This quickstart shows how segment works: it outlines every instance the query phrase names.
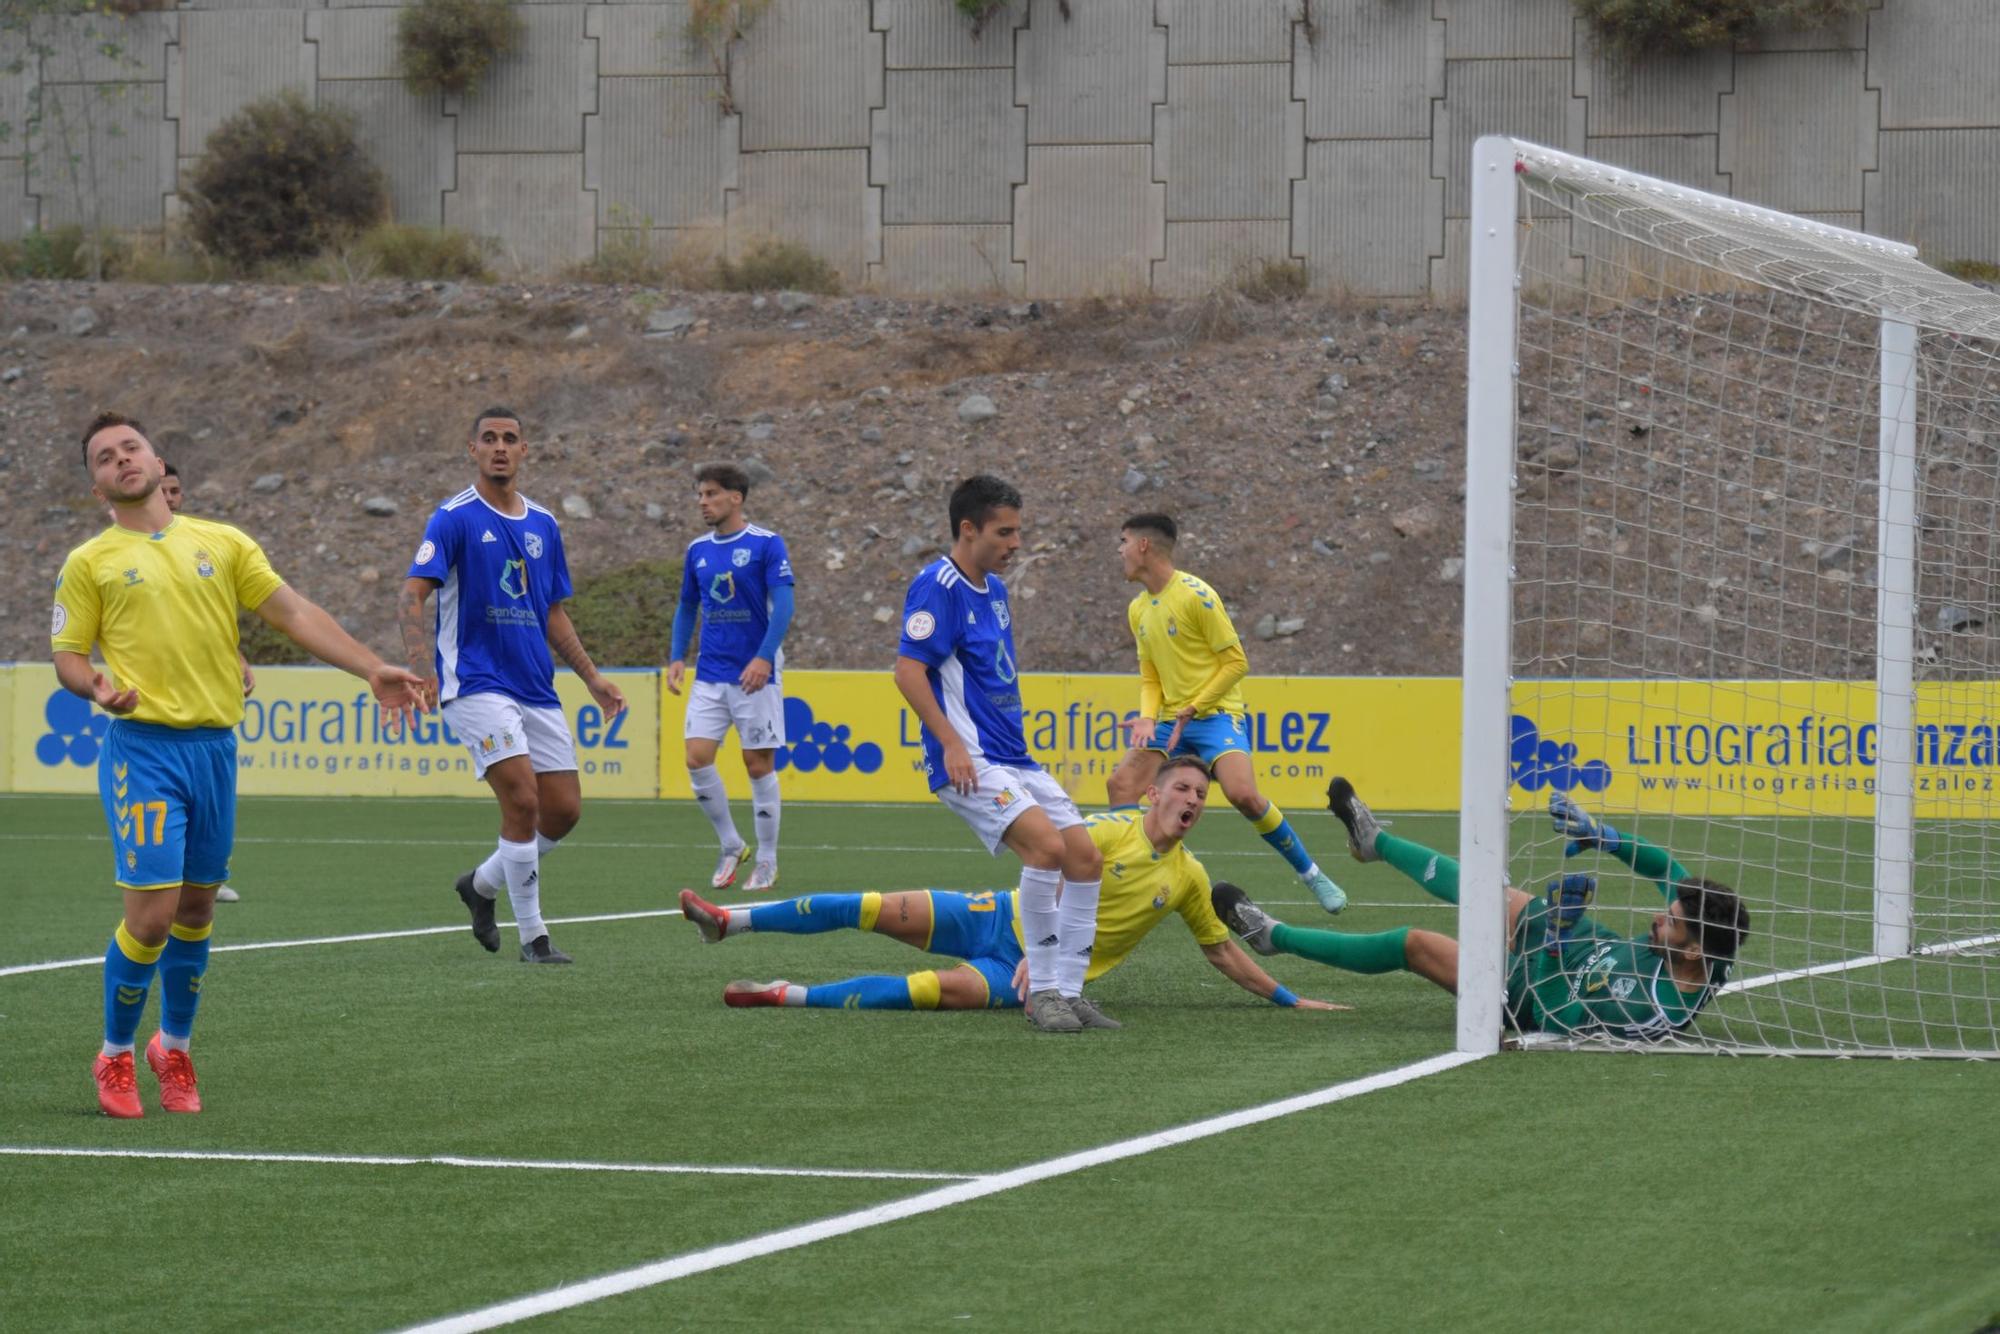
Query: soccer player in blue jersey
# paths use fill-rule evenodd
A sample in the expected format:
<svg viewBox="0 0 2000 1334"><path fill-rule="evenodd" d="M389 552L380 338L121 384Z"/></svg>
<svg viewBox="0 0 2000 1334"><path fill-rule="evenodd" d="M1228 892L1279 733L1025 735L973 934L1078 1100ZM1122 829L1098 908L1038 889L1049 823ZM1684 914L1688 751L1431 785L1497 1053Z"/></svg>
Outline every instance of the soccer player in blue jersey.
<svg viewBox="0 0 2000 1334"><path fill-rule="evenodd" d="M137 1031L155 974L162 982L161 1025L145 1051L166 1111L192 1113L203 1109L189 1047L209 955L215 890L227 880L235 828L236 725L242 719L244 690L237 657L239 608L250 610L314 655L367 681L380 706L406 720L423 704L418 676L386 663L347 634L327 613L282 583L255 541L231 526L174 514L161 490L162 464L138 421L104 412L83 433L83 457L97 499L111 507L114 524L70 553L57 580L51 630L52 658L61 686L114 716L99 756L99 787L114 850L114 881L123 891L123 915L105 955L104 1040L94 1066L100 1109L109 1117L140 1118L133 1055ZM98 672L89 655L101 646L108 671Z"/></svg>
<svg viewBox="0 0 2000 1334"><path fill-rule="evenodd" d="M991 475L968 478L951 493L948 510L953 547L916 576L907 593L894 676L897 687L919 720L928 785L943 803L965 820L993 855L1004 845L1022 861L1017 893L1029 976L1028 1019L1043 1032L1118 1027L1081 993L1094 944L1102 859L1072 799L1027 752L1008 592L1000 577L1021 547L1021 496L1016 489Z"/></svg>
<svg viewBox="0 0 2000 1334"><path fill-rule="evenodd" d="M699 621L700 635L695 674L684 722L685 756L694 796L720 840L720 858L710 884L717 890L731 885L750 850L735 826L722 779L715 767L718 746L734 726L750 782L757 852L747 891L767 891L776 884L781 800L774 755L786 742L782 683L782 643L794 612L794 577L783 538L748 521L743 512L750 486L748 475L735 465L713 464L696 472L696 502L708 531L688 545L666 676L667 689L678 696L685 681L687 652Z"/></svg>
<svg viewBox="0 0 2000 1334"><path fill-rule="evenodd" d="M573 593L560 530L553 513L522 496L516 483L529 446L518 413L497 405L478 414L467 446L476 481L434 511L414 558L398 605L405 651L501 805L501 830L495 852L456 882L457 893L471 913L473 935L488 952L499 949L494 900L504 887L514 911L524 963L565 964L572 958L553 946L541 915L539 864L580 819L580 789L574 745L554 687L551 647L578 675L608 718L625 708L623 692L594 666L562 604ZM425 608L432 591L439 592L434 614Z"/></svg>
<svg viewBox="0 0 2000 1334"><path fill-rule="evenodd" d="M1132 516L1122 526L1118 548L1126 580L1143 586L1128 608L1128 623L1137 648L1141 680L1139 713L1132 730L1132 748L1106 783L1113 806L1135 802L1164 758L1191 754L1208 766L1225 797L1287 863L1328 912L1337 913L1346 905L1346 894L1314 861L1280 809L1259 792L1250 756L1247 711L1240 685L1250 668L1247 657L1219 595L1202 580L1174 566L1173 555L1179 530L1170 515L1151 513Z"/></svg>

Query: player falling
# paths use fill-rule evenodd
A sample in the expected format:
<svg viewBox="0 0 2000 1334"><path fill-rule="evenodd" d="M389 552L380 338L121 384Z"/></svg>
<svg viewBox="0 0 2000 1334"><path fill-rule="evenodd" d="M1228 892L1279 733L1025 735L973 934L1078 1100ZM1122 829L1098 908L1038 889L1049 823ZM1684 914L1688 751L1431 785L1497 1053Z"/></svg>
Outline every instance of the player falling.
<svg viewBox="0 0 2000 1334"><path fill-rule="evenodd" d="M1566 837L1565 858L1590 850L1606 852L1654 883L1668 902L1643 938L1628 938L1604 928L1586 915L1597 885L1594 875L1569 873L1549 883L1542 898L1507 886L1506 1024L1517 1031L1605 1035L1629 1041L1659 1041L1687 1027L1724 982L1750 926L1739 896L1722 884L1690 875L1667 851L1594 818L1561 793L1551 793L1550 812L1557 831ZM1261 954L1290 953L1358 973L1409 971L1457 994L1459 954L1457 942L1443 934L1407 927L1371 935L1292 927L1273 920L1238 890L1216 887L1216 913ZM1435 897L1457 904L1460 868L1455 860L1385 831L1345 778L1335 778L1329 786L1329 806L1349 831L1350 849L1358 861L1386 861Z"/></svg>
<svg viewBox="0 0 2000 1334"><path fill-rule="evenodd" d="M580 817L580 788L573 742L554 685L551 646L577 674L608 718L625 709L623 692L594 667L562 603L573 593L561 533L553 513L522 496L516 483L529 446L517 412L492 406L475 418L466 451L476 471L474 484L438 507L428 522L398 603L406 653L500 804L502 826L495 852L454 886L471 914L473 935L488 952L499 950L494 900L503 888L510 898L525 963L567 964L572 958L553 946L541 914L539 863L572 830ZM426 610L426 601L441 589L435 613Z"/></svg>
<svg viewBox="0 0 2000 1334"><path fill-rule="evenodd" d="M1220 598L1206 582L1175 567L1172 557L1179 533L1174 519L1162 513L1135 514L1123 524L1118 547L1126 580L1144 586L1128 607L1128 623L1137 648L1141 680L1139 715L1132 728L1132 748L1107 780L1107 794L1113 807L1136 803L1164 759L1189 754L1208 766L1225 797L1287 862L1328 913L1339 913L1346 904L1346 893L1316 865L1282 811L1257 791L1240 683L1249 671L1248 658Z"/></svg>
<svg viewBox="0 0 2000 1334"><path fill-rule="evenodd" d="M961 962L955 966L910 974L865 976L822 985L732 982L723 993L730 1007L799 1006L842 1009L953 1010L1013 1007L1022 1004L1025 934L1015 893L971 894L926 889L899 893L822 894L749 908L723 909L684 889L681 895L683 914L708 944L748 933L818 934L844 929L868 930ZM1155 926L1178 914L1209 962L1236 985L1279 1006L1316 1010L1344 1008L1297 996L1271 978L1235 945L1213 911L1208 871L1183 845L1205 807L1211 780L1198 761L1185 756L1162 765L1145 811L1127 810L1092 815L1085 823L1106 869L1088 978L1093 980L1117 967Z"/></svg>
<svg viewBox="0 0 2000 1334"><path fill-rule="evenodd" d="M418 676L387 664L348 635L327 613L283 584L256 542L231 526L173 514L161 489L162 463L137 420L105 412L84 433L82 456L98 500L111 507L114 525L69 553L57 582L50 635L54 668L63 687L114 716L99 756L99 789L114 848L114 881L123 892L123 915L105 955L104 1040L94 1066L100 1110L116 1118L142 1117L133 1059L136 1035L154 977L161 978L161 1024L145 1051L165 1111L193 1113L203 1109L189 1047L209 955L215 890L228 879L236 817L236 725L242 720L244 691L238 656L238 609L249 609L316 657L366 680L381 707L406 721L423 704ZM89 657L100 645L110 675L97 672Z"/></svg>
<svg viewBox="0 0 2000 1334"><path fill-rule="evenodd" d="M908 590L894 676L897 687L918 718L930 791L970 826L992 855L1004 844L1023 863L1017 890L1029 979L1028 1020L1043 1032L1119 1027L1081 994L1096 931L1102 860L1073 801L1026 750L1008 590L999 577L1021 547L1021 496L1013 487L991 475L967 478L952 493L947 507L953 548L918 574Z"/></svg>
<svg viewBox="0 0 2000 1334"><path fill-rule="evenodd" d="M688 544L666 678L668 691L679 695L686 671L685 658L699 618L700 636L695 675L684 722L685 756L695 799L717 833L722 851L710 885L717 890L731 885L749 851L733 820L723 781L715 767L718 746L734 726L750 784L757 853L747 890L767 891L776 884L781 805L774 756L786 739L782 685L782 644L794 611L794 579L783 538L748 521L743 512L751 482L735 465L709 465L697 471L696 502L702 520L711 530Z"/></svg>

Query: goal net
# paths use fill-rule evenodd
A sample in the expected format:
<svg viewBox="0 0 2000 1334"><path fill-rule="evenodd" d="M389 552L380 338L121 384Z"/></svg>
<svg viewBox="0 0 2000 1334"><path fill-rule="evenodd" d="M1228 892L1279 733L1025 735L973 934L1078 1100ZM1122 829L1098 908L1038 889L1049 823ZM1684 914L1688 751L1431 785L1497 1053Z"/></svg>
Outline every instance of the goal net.
<svg viewBox="0 0 2000 1334"><path fill-rule="evenodd" d="M1460 1046L1490 1051L1507 1020L1530 1046L1604 1045L1789 1054L2000 1056L2000 492L2000 297L1927 268L1910 248L1497 136L1475 148L1469 386ZM1548 810L1557 794L1674 858L1676 870L1733 888L1751 928L1733 961L1707 960L1714 989L1691 1024L1673 1025L1693 999L1656 950L1631 954L1663 974L1635 977L1576 947L1533 950L1505 927L1502 879L1542 901L1547 883L1577 871L1599 878L1585 928L1647 937L1672 894L1598 848L1567 852ZM1539 955L1541 983L1530 1000L1521 981ZM1528 928L1537 941L1554 922L1534 910Z"/></svg>

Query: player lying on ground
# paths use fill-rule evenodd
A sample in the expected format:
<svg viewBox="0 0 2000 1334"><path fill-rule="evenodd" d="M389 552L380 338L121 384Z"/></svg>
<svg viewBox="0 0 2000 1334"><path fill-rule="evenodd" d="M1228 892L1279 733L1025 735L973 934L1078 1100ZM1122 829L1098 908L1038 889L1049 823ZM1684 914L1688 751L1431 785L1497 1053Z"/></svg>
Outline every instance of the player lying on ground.
<svg viewBox="0 0 2000 1334"><path fill-rule="evenodd" d="M730 1006L801 1006L873 1009L970 1009L1019 1007L1028 989L1017 897L1009 892L966 894L940 890L819 895L745 908L723 909L684 889L680 898L684 913L709 944L752 931L813 934L842 929L869 930L961 961L957 966L905 975L862 976L824 985L731 982L723 993ZM1209 962L1243 989L1282 1006L1321 1010L1345 1008L1298 997L1274 981L1232 942L1211 909L1211 884L1205 869L1181 844L1204 809L1210 782L1198 760L1185 756L1162 765L1148 794L1152 804L1143 812L1130 808L1089 817L1088 833L1103 855L1105 874L1098 908L1096 942L1087 977L1094 980L1118 965L1153 927L1175 912L1185 921Z"/></svg>
<svg viewBox="0 0 2000 1334"><path fill-rule="evenodd" d="M1173 564L1179 528L1168 514L1150 513L1130 516L1122 526L1118 548L1125 580L1143 585L1128 607L1128 626L1136 644L1141 682L1138 714L1131 731L1132 748L1106 782L1112 806L1135 803L1163 759L1191 754L1207 765L1225 797L1287 863L1328 912L1337 913L1345 906L1346 893L1318 867L1280 808L1261 794L1256 783L1241 683L1250 670L1247 656L1219 595L1205 582Z"/></svg>
<svg viewBox="0 0 2000 1334"><path fill-rule="evenodd" d="M1596 820L1562 794L1551 794L1550 809L1557 831L1569 837L1565 857L1593 848L1611 854L1657 885L1669 901L1643 939L1624 938L1586 916L1597 883L1594 876L1569 873L1550 883L1542 899L1507 887L1506 1022L1518 1031L1605 1035L1633 1041L1656 1041L1688 1026L1724 980L1748 931L1748 915L1736 893L1714 881L1692 877L1667 851ZM1413 972L1457 993L1458 942L1439 933L1408 927L1371 935L1299 928L1277 922L1232 886L1218 885L1213 898L1217 914L1261 954L1290 953L1358 973ZM1332 780L1328 804L1349 831L1350 849L1360 861L1385 861L1441 900L1458 903L1459 867L1451 858L1385 832L1345 778Z"/></svg>

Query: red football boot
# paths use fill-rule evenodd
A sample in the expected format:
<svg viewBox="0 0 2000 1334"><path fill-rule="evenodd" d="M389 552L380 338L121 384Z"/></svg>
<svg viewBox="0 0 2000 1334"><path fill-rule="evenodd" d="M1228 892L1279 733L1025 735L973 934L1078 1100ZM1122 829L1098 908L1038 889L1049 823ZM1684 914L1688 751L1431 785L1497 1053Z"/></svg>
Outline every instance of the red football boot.
<svg viewBox="0 0 2000 1334"><path fill-rule="evenodd" d="M98 1090L100 1109L103 1114L114 1118L135 1119L143 1117L143 1108L136 1091L136 1074L132 1054L128 1051L114 1057L98 1054L93 1071Z"/></svg>
<svg viewBox="0 0 2000 1334"><path fill-rule="evenodd" d="M163 1111L181 1113L199 1113L202 1109L195 1072L187 1051L164 1048L160 1035L157 1031L145 1051L147 1063L160 1081L161 1104Z"/></svg>

